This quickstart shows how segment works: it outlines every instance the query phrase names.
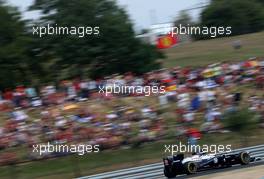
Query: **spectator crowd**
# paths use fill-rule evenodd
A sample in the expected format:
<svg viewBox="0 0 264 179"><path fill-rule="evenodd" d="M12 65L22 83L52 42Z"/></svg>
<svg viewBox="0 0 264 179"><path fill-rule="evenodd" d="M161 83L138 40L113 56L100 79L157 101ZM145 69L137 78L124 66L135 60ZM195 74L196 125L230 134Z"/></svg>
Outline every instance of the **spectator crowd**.
<svg viewBox="0 0 264 179"><path fill-rule="evenodd" d="M41 143L68 144L86 143L94 145L99 144L101 149L137 146L145 142L158 140L166 136L169 127L163 114L165 109L174 106L175 133L179 135L184 134L194 138L197 134L192 128L192 124L196 124L198 119L204 120L198 131L211 132L227 132L223 127L221 120L223 114L241 105L245 105L260 116L260 126L264 128L264 59L251 59L246 61L230 63L218 63L199 68L177 67L170 69L162 69L139 75L128 73L122 75L116 74L98 80L84 79L65 80L57 84L50 84L37 88L21 85L13 89L6 89L1 92L0 99L0 125L0 151L4 151L0 156L0 165L7 161L8 156L14 156L5 151L12 147L28 146L28 159L63 155L54 153L41 156L32 153L32 145ZM121 86L164 86L166 92L162 94L153 94L147 97L142 94L133 93L105 95L99 92L100 87L114 84ZM145 99L145 104L138 106L130 104L121 104L115 101L126 98L139 99ZM153 98L159 103L152 105L147 103L147 98ZM249 93L244 90L250 89Z"/></svg>

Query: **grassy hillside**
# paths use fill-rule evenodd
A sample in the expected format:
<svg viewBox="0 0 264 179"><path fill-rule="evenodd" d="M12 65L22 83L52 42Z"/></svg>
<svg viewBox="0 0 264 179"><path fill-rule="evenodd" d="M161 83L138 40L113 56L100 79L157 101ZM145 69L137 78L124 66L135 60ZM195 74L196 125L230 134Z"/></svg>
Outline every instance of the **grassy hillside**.
<svg viewBox="0 0 264 179"><path fill-rule="evenodd" d="M222 61L236 61L243 60L247 59L251 57L264 57L264 32L257 33L251 34L224 38L201 41L192 42L184 44L181 44L170 49L164 50L165 54L167 55L167 59L164 60L164 67L170 67L179 65L182 66L199 66ZM232 45L235 40L240 40L242 43L242 48L237 50L233 49Z"/></svg>

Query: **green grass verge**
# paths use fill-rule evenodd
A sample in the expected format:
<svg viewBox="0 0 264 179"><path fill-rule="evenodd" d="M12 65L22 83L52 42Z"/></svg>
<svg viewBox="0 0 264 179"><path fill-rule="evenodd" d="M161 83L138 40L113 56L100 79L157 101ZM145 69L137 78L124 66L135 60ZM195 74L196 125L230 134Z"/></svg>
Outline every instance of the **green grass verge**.
<svg viewBox="0 0 264 179"><path fill-rule="evenodd" d="M183 66L201 66L213 63L227 61L238 61L245 60L252 57L264 57L264 32L260 32L256 33L238 36L222 38L203 41L198 41L190 43L181 44L170 49L164 50L167 57L163 62L164 67ZM233 49L232 44L235 40L240 40L242 44L242 48L237 50Z"/></svg>

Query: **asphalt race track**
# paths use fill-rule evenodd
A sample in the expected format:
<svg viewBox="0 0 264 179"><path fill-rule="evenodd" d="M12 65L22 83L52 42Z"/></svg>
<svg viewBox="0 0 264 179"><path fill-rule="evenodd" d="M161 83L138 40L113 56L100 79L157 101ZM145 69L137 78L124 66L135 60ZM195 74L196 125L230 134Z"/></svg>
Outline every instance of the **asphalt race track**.
<svg viewBox="0 0 264 179"><path fill-rule="evenodd" d="M238 165L228 168L218 169L214 169L198 172L197 174L193 175L180 175L174 178L176 179L180 179L191 178L195 177L204 176L212 174L214 174L236 170L240 169L253 167L263 165L263 169L264 167L264 162L263 160L261 161L252 163L248 165ZM155 171L156 175L154 176L148 176L144 174L139 174L132 176L130 176L127 178L132 179L166 179L166 177L164 177L163 170L162 168L159 172ZM118 177L118 179L124 179L127 177ZM152 175L154 174L152 170ZM263 175L264 177L264 172Z"/></svg>

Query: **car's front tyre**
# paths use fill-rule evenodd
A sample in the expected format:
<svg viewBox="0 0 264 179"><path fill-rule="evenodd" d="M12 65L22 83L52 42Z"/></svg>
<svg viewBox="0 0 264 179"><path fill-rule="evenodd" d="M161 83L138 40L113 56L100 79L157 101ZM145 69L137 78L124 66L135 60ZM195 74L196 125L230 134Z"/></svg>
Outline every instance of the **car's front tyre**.
<svg viewBox="0 0 264 179"><path fill-rule="evenodd" d="M188 162L184 164L184 167L186 174L193 174L197 173L197 164L194 162Z"/></svg>
<svg viewBox="0 0 264 179"><path fill-rule="evenodd" d="M250 155L246 152L241 152L239 155L239 160L241 165L246 165L250 163Z"/></svg>

